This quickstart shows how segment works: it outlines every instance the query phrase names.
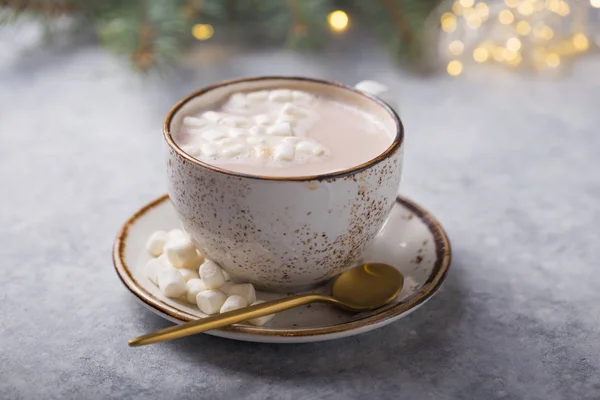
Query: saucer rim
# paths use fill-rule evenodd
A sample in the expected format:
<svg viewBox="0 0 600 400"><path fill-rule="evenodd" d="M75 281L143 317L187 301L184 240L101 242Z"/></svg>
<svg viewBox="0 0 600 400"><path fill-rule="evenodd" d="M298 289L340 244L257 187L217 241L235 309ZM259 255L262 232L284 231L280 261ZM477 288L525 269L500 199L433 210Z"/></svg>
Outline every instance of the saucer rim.
<svg viewBox="0 0 600 400"><path fill-rule="evenodd" d="M414 202L398 194L395 201L408 209L426 225L434 239L436 258L431 273L418 293L388 309L361 319L323 327L291 329L275 329L242 325L234 325L217 330L226 333L237 333L262 336L297 337L306 337L333 334L362 328L372 325L385 324L388 320L397 318L403 314L413 311L437 292L446 278L451 263L452 253L449 239L442 226L432 214ZM114 268L121 281L127 289L147 306L180 322L187 322L198 318L194 315L180 310L164 302L144 289L134 278L124 256L130 227L139 219L156 207L169 200L168 194L164 194L143 206L127 219L120 229L115 240L112 253Z"/></svg>

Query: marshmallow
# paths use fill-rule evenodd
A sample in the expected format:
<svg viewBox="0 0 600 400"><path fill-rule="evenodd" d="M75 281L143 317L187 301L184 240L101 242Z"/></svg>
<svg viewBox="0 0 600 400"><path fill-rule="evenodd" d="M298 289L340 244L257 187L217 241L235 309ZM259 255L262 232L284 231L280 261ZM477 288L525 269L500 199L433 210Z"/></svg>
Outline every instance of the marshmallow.
<svg viewBox="0 0 600 400"><path fill-rule="evenodd" d="M250 128L248 132L252 135L256 136L258 135L262 135L266 134L266 130L267 131L265 127L261 125L255 125Z"/></svg>
<svg viewBox="0 0 600 400"><path fill-rule="evenodd" d="M177 268L194 268L199 265L200 261L193 242L188 237L177 237L169 240L164 247L164 251L170 263Z"/></svg>
<svg viewBox="0 0 600 400"><path fill-rule="evenodd" d="M279 143L273 148L273 158L278 161L291 161L294 159L295 151L295 147L294 143L287 141Z"/></svg>
<svg viewBox="0 0 600 400"><path fill-rule="evenodd" d="M317 155L322 155L325 151L324 147L321 145L317 143L309 141L300 141L300 142L296 144L296 150L299 152L309 154Z"/></svg>
<svg viewBox="0 0 600 400"><path fill-rule="evenodd" d="M199 128L205 127L206 125L210 123L211 122L205 119L190 116L186 116L183 120L183 124L186 126L190 127Z"/></svg>
<svg viewBox="0 0 600 400"><path fill-rule="evenodd" d="M268 125L273 123L274 122L272 118L268 115L264 114L260 114L258 115L257 115L253 118L255 122L259 125Z"/></svg>
<svg viewBox="0 0 600 400"><path fill-rule="evenodd" d="M266 101L269 96L269 92L265 90L261 90L263 91L258 91L247 93L246 98L248 102L252 102L256 103Z"/></svg>
<svg viewBox="0 0 600 400"><path fill-rule="evenodd" d="M261 144L265 142L266 140L266 138L265 137L257 136L250 136L245 138L247 143L252 144Z"/></svg>
<svg viewBox="0 0 600 400"><path fill-rule="evenodd" d="M218 290L206 290L198 293L196 297L196 303L199 309L204 313L209 315L213 314L218 313L227 299L227 296L222 292Z"/></svg>
<svg viewBox="0 0 600 400"><path fill-rule="evenodd" d="M208 130L203 131L201 135L203 139L205 139L208 141L213 142L219 139L227 137L226 133L222 130L212 129Z"/></svg>
<svg viewBox="0 0 600 400"><path fill-rule="evenodd" d="M314 99L313 95L310 94L306 92L295 90L293 90L292 93L293 100L299 102L309 102L313 100Z"/></svg>
<svg viewBox="0 0 600 400"><path fill-rule="evenodd" d="M186 282L187 291L186 296L187 301L192 304L196 304L196 300L197 294L203 291L207 290L204 283L201 279L195 278L196 279L191 279Z"/></svg>
<svg viewBox="0 0 600 400"><path fill-rule="evenodd" d="M200 155L201 155L201 148L195 145L185 145L187 146L182 146L181 149L186 153L192 156L192 157L196 157Z"/></svg>
<svg viewBox="0 0 600 400"><path fill-rule="evenodd" d="M231 279L231 278L228 272L223 269L221 270L223 275L225 279L225 281L230 281Z"/></svg>
<svg viewBox="0 0 600 400"><path fill-rule="evenodd" d="M246 108L248 104L248 101L245 94L241 93L236 93L232 95L231 95L229 99L229 101L234 107L239 108Z"/></svg>
<svg viewBox="0 0 600 400"><path fill-rule="evenodd" d="M204 144L200 147L200 149L202 154L209 157L213 157L219 154L219 150L218 147L212 144L208 143Z"/></svg>
<svg viewBox="0 0 600 400"><path fill-rule="evenodd" d="M266 159L270 157L272 153L272 151L270 147L263 144L258 144L260 145L255 145L252 149L254 157L258 159Z"/></svg>
<svg viewBox="0 0 600 400"><path fill-rule="evenodd" d="M168 259L166 254L164 253L157 258L165 267L169 267L174 268L173 266Z"/></svg>
<svg viewBox="0 0 600 400"><path fill-rule="evenodd" d="M155 284L158 284L158 275L162 270L168 267L162 263L158 258L153 258L147 262L144 268L145 275L147 276L149 280Z"/></svg>
<svg viewBox="0 0 600 400"><path fill-rule="evenodd" d="M289 136L293 135L291 124L288 122L280 122L276 124L267 128L267 133L268 135L277 136Z"/></svg>
<svg viewBox="0 0 600 400"><path fill-rule="evenodd" d="M197 271L194 269L180 268L182 269L178 269L178 270L181 274L183 277L185 282L187 282L194 279L199 279L199 275Z"/></svg>
<svg viewBox="0 0 600 400"><path fill-rule="evenodd" d="M242 284L234 284L223 287L220 289L230 296L236 295L241 296L245 300L248 305L256 301L256 293L253 285L249 283L244 283Z"/></svg>
<svg viewBox="0 0 600 400"><path fill-rule="evenodd" d="M154 232L148 239L146 243L146 248L150 254L156 257L160 256L162 254L165 243L169 240L169 236L167 232L160 230Z"/></svg>
<svg viewBox="0 0 600 400"><path fill-rule="evenodd" d="M299 119L299 118L292 115L280 114L275 122L276 126L278 124L284 123L288 124L292 127L296 125Z"/></svg>
<svg viewBox="0 0 600 400"><path fill-rule="evenodd" d="M292 91L287 89L276 89L278 90L273 90L269 95L269 99L270 101L281 102L287 102L292 100Z"/></svg>
<svg viewBox="0 0 600 400"><path fill-rule="evenodd" d="M219 124L224 125L229 127L240 128L246 127L250 126L251 123L249 119L245 117L239 116L224 116L219 122Z"/></svg>
<svg viewBox="0 0 600 400"><path fill-rule="evenodd" d="M248 305L247 301L242 297L238 295L234 295L227 297L227 298L220 309L220 313L224 313L230 311L236 310L242 308L247 307Z"/></svg>
<svg viewBox="0 0 600 400"><path fill-rule="evenodd" d="M222 156L227 158L234 157L239 155L246 150L246 146L242 144L238 143L236 144L230 145L222 148L221 153Z"/></svg>
<svg viewBox="0 0 600 400"><path fill-rule="evenodd" d="M274 317L274 314L270 314L264 316L251 319L246 322L248 322L253 325L258 326L262 326ZM253 305L260 304L265 302L262 300L257 300L250 305Z"/></svg>
<svg viewBox="0 0 600 400"><path fill-rule="evenodd" d="M281 110L281 114L287 116L297 117L301 118L305 117L309 115L309 112L291 103L286 103Z"/></svg>
<svg viewBox="0 0 600 400"><path fill-rule="evenodd" d="M199 269L199 273L201 278L204 282L207 289L217 289L222 286L225 282L225 278L220 267L213 261L206 259Z"/></svg>
<svg viewBox="0 0 600 400"><path fill-rule="evenodd" d="M202 118L212 122L218 122L222 117L223 116L219 113L214 111L207 111L202 114Z"/></svg>
<svg viewBox="0 0 600 400"><path fill-rule="evenodd" d="M232 128L228 130L228 134L230 138L236 138L246 136L248 131L245 129L236 128Z"/></svg>
<svg viewBox="0 0 600 400"><path fill-rule="evenodd" d="M186 237L187 239L187 234L180 229L173 229L168 232L168 239L170 240L179 237Z"/></svg>
<svg viewBox="0 0 600 400"><path fill-rule="evenodd" d="M187 287L184 278L178 270L171 268L165 268L158 273L157 279L159 288L164 295L171 298L176 298L186 293Z"/></svg>

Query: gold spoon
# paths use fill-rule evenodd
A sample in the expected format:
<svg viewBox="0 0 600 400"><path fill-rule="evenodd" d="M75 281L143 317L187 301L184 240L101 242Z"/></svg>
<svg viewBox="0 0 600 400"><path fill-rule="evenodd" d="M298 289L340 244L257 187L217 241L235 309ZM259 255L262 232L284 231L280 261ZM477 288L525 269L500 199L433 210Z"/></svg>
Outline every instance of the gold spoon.
<svg viewBox="0 0 600 400"><path fill-rule="evenodd" d="M130 340L129 346L136 347L179 338L226 326L247 320L267 315L314 302L321 302L330 303L350 311L362 311L371 310L381 307L395 299L402 288L404 279L400 272L393 267L386 264L375 263L356 266L341 274L335 281L332 288L332 296L313 293L295 295L203 318L150 333Z"/></svg>

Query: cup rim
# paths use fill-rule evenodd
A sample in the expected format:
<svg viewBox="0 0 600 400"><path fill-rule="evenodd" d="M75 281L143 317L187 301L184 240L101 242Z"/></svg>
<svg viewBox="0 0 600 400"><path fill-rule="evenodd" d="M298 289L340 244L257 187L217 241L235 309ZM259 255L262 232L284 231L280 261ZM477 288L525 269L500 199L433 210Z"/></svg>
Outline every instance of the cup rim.
<svg viewBox="0 0 600 400"><path fill-rule="evenodd" d="M404 140L404 127L398 114L386 103L379 98L342 83L315 78L294 76L280 76L272 75L241 78L222 81L193 92L189 94L175 104L168 112L163 125L163 137L170 148L187 161L215 172L236 177L272 181L300 181L325 180L353 175L369 168L388 158L400 148ZM245 82L262 81L265 80L281 80L302 81L333 86L353 92L375 102L387 112L392 118L396 127L396 136L388 148L374 158L358 165L338 171L314 175L298 176L272 176L242 173L225 169L199 160L184 152L175 142L171 134L170 127L172 121L177 112L187 103L191 100L208 92L221 87Z"/></svg>

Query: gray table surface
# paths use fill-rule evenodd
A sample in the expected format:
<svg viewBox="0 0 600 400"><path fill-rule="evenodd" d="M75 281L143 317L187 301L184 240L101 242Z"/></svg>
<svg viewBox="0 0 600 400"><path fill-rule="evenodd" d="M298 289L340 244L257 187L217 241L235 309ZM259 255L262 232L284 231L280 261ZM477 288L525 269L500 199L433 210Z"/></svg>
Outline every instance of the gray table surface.
<svg viewBox="0 0 600 400"><path fill-rule="evenodd" d="M464 77L416 77L396 69L382 50L365 42L360 49L346 43L323 55L301 55L285 51L248 51L211 44L187 57L183 69L161 76L139 77L121 60L93 45L63 45L41 51L36 45L36 31L27 30L16 36L0 34L0 182L2 188L0 222L0 399L182 398L307 399L369 398L388 399L600 399L600 156L600 112L600 56L585 57L562 79L533 78L492 70L467 71ZM111 246L119 226L136 208L165 191L160 125L168 108L188 91L225 78L274 73L307 75L352 83L367 78L381 80L396 91L406 129L406 164L401 192L431 210L446 227L455 255L447 282L437 296L411 316L379 330L356 337L321 343L292 345L242 343L203 335L132 350L125 345L131 336L170 325L138 304L117 278L111 264Z"/></svg>

